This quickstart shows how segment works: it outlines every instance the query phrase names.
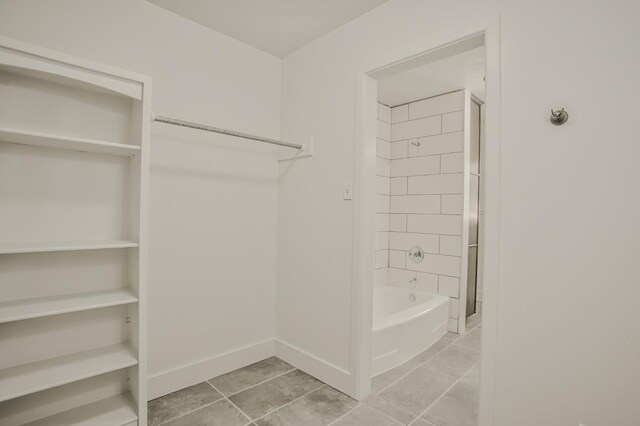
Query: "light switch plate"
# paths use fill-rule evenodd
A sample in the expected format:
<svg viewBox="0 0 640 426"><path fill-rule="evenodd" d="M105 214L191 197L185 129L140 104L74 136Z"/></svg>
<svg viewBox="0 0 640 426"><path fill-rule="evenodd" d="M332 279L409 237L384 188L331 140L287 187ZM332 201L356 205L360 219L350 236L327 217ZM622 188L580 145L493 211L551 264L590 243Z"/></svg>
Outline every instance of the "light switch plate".
<svg viewBox="0 0 640 426"><path fill-rule="evenodd" d="M351 182L345 182L343 189L343 200L352 200L353 198L353 191Z"/></svg>

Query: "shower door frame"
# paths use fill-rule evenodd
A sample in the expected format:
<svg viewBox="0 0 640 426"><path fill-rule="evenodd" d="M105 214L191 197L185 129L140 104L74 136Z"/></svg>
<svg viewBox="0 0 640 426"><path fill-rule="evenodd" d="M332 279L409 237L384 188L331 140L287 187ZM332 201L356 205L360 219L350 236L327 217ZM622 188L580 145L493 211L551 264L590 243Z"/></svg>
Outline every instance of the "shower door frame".
<svg viewBox="0 0 640 426"><path fill-rule="evenodd" d="M483 35L486 59L486 110L485 135L482 158L485 216L483 249L484 255L482 276L483 284L483 302L480 399L480 426L489 426L493 424L496 356L497 352L497 298L499 286L500 236L501 104L500 16L497 14L490 18L484 27L472 33L464 34L448 43L432 47L394 62L357 70L356 118L353 227L351 334L351 395L361 401L371 393L373 274L374 197L376 181L375 164L375 151L377 108L377 81L374 77L392 69L402 69L424 56L437 54L451 48L454 52L457 45L472 37Z"/></svg>

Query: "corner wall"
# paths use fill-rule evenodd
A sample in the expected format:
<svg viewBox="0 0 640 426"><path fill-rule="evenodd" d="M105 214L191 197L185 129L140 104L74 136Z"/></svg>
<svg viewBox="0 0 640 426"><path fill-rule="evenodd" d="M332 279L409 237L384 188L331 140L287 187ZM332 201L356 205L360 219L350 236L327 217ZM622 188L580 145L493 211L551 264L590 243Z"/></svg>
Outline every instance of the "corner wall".
<svg viewBox="0 0 640 426"><path fill-rule="evenodd" d="M153 398L274 354L274 335L276 262L277 166L275 147L156 123L151 126L148 323L149 335L149 397ZM0 34L84 58L151 76L153 80L153 110L160 114L275 138L279 136L281 60L180 17L143 0L0 0ZM244 256L249 246L257 256Z"/></svg>
<svg viewBox="0 0 640 426"><path fill-rule="evenodd" d="M500 241L501 261L496 282L483 281L483 317L497 316L498 330L483 329L487 365L497 368L482 379L483 389L495 389L495 405L482 407L484 426L595 425L637 426L640 410L637 400L637 385L640 381L640 331L636 319L640 270L640 229L637 225L637 213L640 208L640 146L637 142L640 92L637 76L640 58L637 42L640 38L640 3L631 1L523 1L463 0L458 1L392 0L286 57L283 64L282 138L314 134L317 154L308 163L300 162L281 175L278 199L279 230L278 292L287 302L279 305L278 334L319 358L349 372L351 355L351 300L353 208L341 198L343 183L354 180L354 155L361 74L483 30L492 22L500 21L501 128L502 145L492 152L501 159L500 170L490 171L500 175L500 206L484 206L488 224L492 217L500 217L499 235L486 235L486 241ZM572 118L563 128L549 124L549 109L566 107Z"/></svg>

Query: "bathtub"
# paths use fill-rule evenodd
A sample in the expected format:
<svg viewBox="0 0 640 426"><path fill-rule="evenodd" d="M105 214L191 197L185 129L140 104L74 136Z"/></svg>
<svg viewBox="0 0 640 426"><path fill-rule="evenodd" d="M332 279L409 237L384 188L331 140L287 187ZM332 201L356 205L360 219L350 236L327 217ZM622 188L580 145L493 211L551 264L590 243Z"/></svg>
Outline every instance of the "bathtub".
<svg viewBox="0 0 640 426"><path fill-rule="evenodd" d="M374 289L373 318L373 345L372 376L379 374L408 360L429 347L447 332L449 304L449 297L418 291L389 286L383 286Z"/></svg>

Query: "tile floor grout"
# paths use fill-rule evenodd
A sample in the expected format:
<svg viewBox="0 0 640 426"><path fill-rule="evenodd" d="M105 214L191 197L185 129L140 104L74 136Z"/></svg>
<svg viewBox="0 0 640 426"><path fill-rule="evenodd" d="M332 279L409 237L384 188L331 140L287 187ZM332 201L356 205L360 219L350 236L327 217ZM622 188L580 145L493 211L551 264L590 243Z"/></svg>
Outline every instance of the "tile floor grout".
<svg viewBox="0 0 640 426"><path fill-rule="evenodd" d="M465 330L464 334L454 334L452 339L447 332L440 340L445 344L443 348L415 366L379 391L370 395L388 405L389 411L383 407L375 407L371 402L355 400L355 406L326 425L334 426L357 410L365 408L370 411L359 413L365 416L379 416L380 421L384 418L393 424L400 426L414 415L401 407L380 397L381 394L408 376L412 374L420 367L427 365L436 357L453 346L475 352L479 352L473 344L469 347L460 344L461 340L467 335L481 326L480 320L471 327ZM247 423L243 423L243 426L256 426L256 422L289 405L329 385L319 381L318 387L254 419L231 400L230 397L267 383L279 377L300 369L293 367L281 373L262 381L246 387L228 395L224 395L211 381L216 378L204 380L218 394L216 399L179 415L163 421L155 426L163 426L180 418L191 415L196 412L211 406L224 400L229 404L227 409L233 409L246 419ZM468 376L472 369L477 367L479 360L474 365L458 378L457 376L437 368L432 369L455 379L454 383L443 392L427 407L409 422L409 426L416 426L419 420L430 426L435 426L433 423L421 418L459 383ZM394 418L394 410L400 410L396 413L405 420L401 420ZM243 419L237 418L238 425ZM218 408L212 408L215 412ZM470 342L475 341L475 337Z"/></svg>
<svg viewBox="0 0 640 426"><path fill-rule="evenodd" d="M248 419L249 419L249 422L242 426L247 426L253 424L253 421L249 415L243 411L234 403L228 397L228 396L223 395L222 392L207 380L206 382L215 390L221 394L224 398L226 400L242 414ZM287 373L282 373L285 374Z"/></svg>
<svg viewBox="0 0 640 426"><path fill-rule="evenodd" d="M477 366L479 362L474 363L472 367L468 370L448 388L430 405L424 410L411 422L409 426L411 426L416 420L421 419L424 414L430 409L442 398L457 384L461 381ZM426 421L430 424L431 422Z"/></svg>
<svg viewBox="0 0 640 426"><path fill-rule="evenodd" d="M225 395L210 382L210 381L218 377L216 377L205 380L211 386L225 398L228 398L229 396L233 396L237 394L245 391L254 387L258 386L278 377L280 377L293 371L298 370L295 367L293 368L263 381L247 387L228 395Z"/></svg>
<svg viewBox="0 0 640 426"><path fill-rule="evenodd" d="M261 419L266 416L275 412L286 406L291 404L296 401L326 386L329 386L322 382L320 383L322 383L319 387L314 389L299 397L269 412L268 412L252 421L254 421L254 422Z"/></svg>

